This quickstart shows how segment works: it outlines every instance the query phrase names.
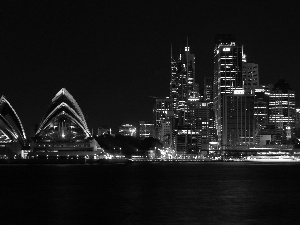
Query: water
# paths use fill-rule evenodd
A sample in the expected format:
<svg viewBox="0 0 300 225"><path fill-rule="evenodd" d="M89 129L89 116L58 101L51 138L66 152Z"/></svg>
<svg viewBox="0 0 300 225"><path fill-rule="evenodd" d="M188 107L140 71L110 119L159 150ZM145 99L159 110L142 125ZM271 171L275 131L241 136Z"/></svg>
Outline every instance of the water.
<svg viewBox="0 0 300 225"><path fill-rule="evenodd" d="M0 211L0 225L11 224L299 224L300 192L300 164L294 163L264 164L230 162L222 163L143 163L104 165L0 165L0 198L1 202Z"/></svg>

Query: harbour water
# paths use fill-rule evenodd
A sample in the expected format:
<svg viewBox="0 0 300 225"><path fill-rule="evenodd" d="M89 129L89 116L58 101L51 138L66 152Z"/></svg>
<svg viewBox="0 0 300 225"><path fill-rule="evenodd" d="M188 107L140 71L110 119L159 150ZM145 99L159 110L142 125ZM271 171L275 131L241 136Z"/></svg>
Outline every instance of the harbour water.
<svg viewBox="0 0 300 225"><path fill-rule="evenodd" d="M1 201L0 212L1 225L12 224L299 224L300 193L299 189L300 177L300 163L262 163L240 162L164 163L151 163L114 164L92 165L87 164L79 165L0 165L0 197Z"/></svg>

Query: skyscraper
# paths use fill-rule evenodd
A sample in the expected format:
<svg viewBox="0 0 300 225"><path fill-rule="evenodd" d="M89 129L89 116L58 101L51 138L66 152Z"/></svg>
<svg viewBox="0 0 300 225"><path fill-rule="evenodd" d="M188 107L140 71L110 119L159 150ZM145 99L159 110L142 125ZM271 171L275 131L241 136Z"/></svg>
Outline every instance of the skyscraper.
<svg viewBox="0 0 300 225"><path fill-rule="evenodd" d="M289 140L295 136L295 122L296 118L295 101L295 91L293 91L289 85L285 80L281 79L274 86L270 93L269 98L269 123L275 125L276 135L276 140L275 140L277 144L285 144Z"/></svg>
<svg viewBox="0 0 300 225"><path fill-rule="evenodd" d="M202 150L204 149L208 149L209 147L209 143L211 142L215 142L216 140L216 136L215 117L213 103L213 77L205 77L204 80L204 96L203 101L199 101L201 106L199 110L201 110L201 114L202 126L201 130L202 144Z"/></svg>
<svg viewBox="0 0 300 225"><path fill-rule="evenodd" d="M187 102L189 98L198 98L199 96L198 86L195 82L195 55L190 53L190 47L187 45L184 49L184 53L179 55L177 59L174 58L171 50L171 70L170 93L170 97L173 101L172 105L174 112L176 118L178 118L178 124L186 122L186 114Z"/></svg>
<svg viewBox="0 0 300 225"><path fill-rule="evenodd" d="M255 142L254 135L255 130L254 109L254 96L252 95L245 94L243 90L235 90L232 94L228 94L225 96L224 113L224 124L222 133L223 139L223 145L232 148L235 146L254 146Z"/></svg>
<svg viewBox="0 0 300 225"><path fill-rule="evenodd" d="M176 140L176 149L178 153L198 154L201 150L201 115L199 112L199 101L192 98L189 98L187 102L187 107L185 111L185 119L186 119L184 123L177 124L177 126L175 130Z"/></svg>
<svg viewBox="0 0 300 225"><path fill-rule="evenodd" d="M255 125L255 134L256 144L257 144L261 143L260 138L261 133L263 133L270 130L271 129L269 129L262 131L262 130L266 128L268 123L268 111L269 101L270 87L263 85L262 85L256 88L255 89L254 111Z"/></svg>
<svg viewBox="0 0 300 225"><path fill-rule="evenodd" d="M201 147L200 126L197 125L200 118L197 118L198 113L195 113L195 108L197 104L195 104L199 99L199 87L195 80L195 56L190 52L190 48L187 42L187 46L184 49L184 54L179 54L179 58L174 58L171 51L171 70L170 93L170 97L172 100L172 109L174 113L174 118L173 122L172 127L174 138L174 146L177 152L184 153L196 153L200 151Z"/></svg>
<svg viewBox="0 0 300 225"><path fill-rule="evenodd" d="M225 112L224 107L226 97L228 94L232 94L234 90L238 89L243 88L242 63L243 61L242 46L237 46L235 40L235 36L228 34L220 34L216 36L215 40L214 59L214 106L216 126L217 131L218 141L222 149L226 148L225 147L224 142L226 137L222 137L225 116Z"/></svg>

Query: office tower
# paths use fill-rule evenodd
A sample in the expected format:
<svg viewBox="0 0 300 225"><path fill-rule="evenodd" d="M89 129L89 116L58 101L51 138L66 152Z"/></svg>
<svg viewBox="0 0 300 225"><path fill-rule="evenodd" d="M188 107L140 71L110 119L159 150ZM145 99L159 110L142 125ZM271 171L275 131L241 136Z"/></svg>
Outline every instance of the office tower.
<svg viewBox="0 0 300 225"><path fill-rule="evenodd" d="M121 125L119 128L119 134L125 136L137 137L136 136L136 127L132 126L134 125L128 124L124 124L125 125Z"/></svg>
<svg viewBox="0 0 300 225"><path fill-rule="evenodd" d="M198 101L193 99L194 98L190 98L186 103L187 107L185 111L186 119L185 123L181 123L176 126L174 131L176 138L176 149L177 153L184 154L198 154L201 150L201 119L198 112L197 108L198 104Z"/></svg>
<svg viewBox="0 0 300 225"><path fill-rule="evenodd" d="M242 47L236 45L235 39L233 35L227 34L220 34L216 36L215 40L214 59L214 109L215 113L216 127L218 139L221 149L224 149L227 142L226 137L222 135L225 116L224 106L225 100L227 95L233 94L234 90L238 89L243 87L242 66L243 56L242 51Z"/></svg>
<svg viewBox="0 0 300 225"><path fill-rule="evenodd" d="M292 90L289 85L285 80L281 79L274 86L270 93L269 98L269 123L275 125L276 137L275 144L286 144L289 140L295 136L295 122L296 118L295 103L295 91Z"/></svg>
<svg viewBox="0 0 300 225"><path fill-rule="evenodd" d="M174 58L171 50L171 70L170 93L170 97L172 100L172 106L175 114L175 118L179 118L179 123L183 123L186 119L185 117L187 105L187 100L190 98L199 98L199 90L198 86L195 82L195 55L190 53L190 47L186 46L183 54L179 54L179 57L176 59Z"/></svg>
<svg viewBox="0 0 300 225"><path fill-rule="evenodd" d="M232 148L235 146L254 146L255 143L254 138L255 127L254 112L254 96L245 94L243 89L239 90L235 90L232 94L227 94L224 98L225 101L224 106L224 118L223 135L222 133L223 139L223 145Z"/></svg>
<svg viewBox="0 0 300 225"><path fill-rule="evenodd" d="M269 101L270 87L268 86L263 85L256 87L254 90L255 97L254 98L254 109L255 129L255 136L256 144L260 144L261 143L260 138L261 132L264 128L264 132L266 132L265 128L268 123L268 109Z"/></svg>
<svg viewBox="0 0 300 225"><path fill-rule="evenodd" d="M154 119L155 117L154 125L154 129L155 137L161 141L163 143L164 147L173 147L174 145L173 140L173 133L172 133L174 117L174 113L172 109L172 99L168 98L160 98L156 99L156 102L154 110Z"/></svg>
<svg viewBox="0 0 300 225"><path fill-rule="evenodd" d="M243 70L242 68L244 87L245 91L247 94L251 94L255 91L253 90L259 86L259 79L258 64L253 63L243 62L242 64L243 66Z"/></svg>
<svg viewBox="0 0 300 225"><path fill-rule="evenodd" d="M199 110L201 110L202 127L201 129L202 145L202 149L208 149L209 147L209 143L211 142L215 142L216 140L216 136L215 117L213 103L213 77L205 77L204 80L204 96L203 101L199 101Z"/></svg>
<svg viewBox="0 0 300 225"><path fill-rule="evenodd" d="M213 77L205 77L204 80L204 98L203 102L206 102L206 105L209 111L209 116L210 120L209 125L210 129L214 129L209 132L215 137L211 138L211 141L216 141L215 132L216 134L215 127L215 120L214 107L213 100L214 102L213 93L214 95L213 88Z"/></svg>
<svg viewBox="0 0 300 225"><path fill-rule="evenodd" d="M194 104L196 104L194 108L195 116L197 118L196 123L198 129L199 129L201 139L201 150L208 150L209 148L209 143L213 141L216 141L215 130L214 121L214 117L213 108L211 102L207 101L199 101Z"/></svg>
<svg viewBox="0 0 300 225"><path fill-rule="evenodd" d="M195 80L195 56L190 52L190 48L187 42L187 46L184 49L184 54L179 54L179 58L174 58L171 50L171 70L170 93L170 97L172 104L172 109L174 117L171 124L171 128L173 135L173 141L175 150L179 153L188 153L197 152L201 149L200 132L199 127L195 123L200 118L196 118L195 109L195 104L199 99L199 87Z"/></svg>
<svg viewBox="0 0 300 225"><path fill-rule="evenodd" d="M144 138L153 137L154 128L154 124L149 122L144 121L140 121L139 124L139 137L143 139Z"/></svg>

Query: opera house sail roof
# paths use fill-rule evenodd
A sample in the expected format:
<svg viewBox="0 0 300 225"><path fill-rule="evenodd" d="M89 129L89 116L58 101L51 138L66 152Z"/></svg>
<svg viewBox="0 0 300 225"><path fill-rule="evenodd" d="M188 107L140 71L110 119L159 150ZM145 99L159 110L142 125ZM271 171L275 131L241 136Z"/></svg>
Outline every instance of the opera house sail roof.
<svg viewBox="0 0 300 225"><path fill-rule="evenodd" d="M0 143L10 143L17 142L24 146L26 145L27 141L24 129L20 119L17 114L15 110L4 96L3 95L0 99Z"/></svg>
<svg viewBox="0 0 300 225"><path fill-rule="evenodd" d="M91 137L87 124L81 109L76 101L70 93L63 87L54 97L39 126L35 135L35 137L41 141L43 140L48 141L68 141L72 142L81 139L85 139Z"/></svg>
<svg viewBox="0 0 300 225"><path fill-rule="evenodd" d="M32 152L28 153L30 158L39 158L43 157L48 160L48 157L68 157L94 157L97 153L98 144L95 139L92 138L82 111L78 104L71 94L63 87L55 96L52 101L38 127L35 135L32 139L33 141L32 146Z"/></svg>

